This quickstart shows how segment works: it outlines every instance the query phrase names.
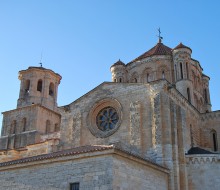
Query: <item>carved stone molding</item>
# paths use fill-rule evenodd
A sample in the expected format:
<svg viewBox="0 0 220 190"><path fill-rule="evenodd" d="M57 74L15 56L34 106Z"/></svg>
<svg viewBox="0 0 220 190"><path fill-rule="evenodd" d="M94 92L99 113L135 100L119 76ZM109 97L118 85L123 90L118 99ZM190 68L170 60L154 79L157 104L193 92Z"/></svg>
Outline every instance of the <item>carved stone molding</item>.
<svg viewBox="0 0 220 190"><path fill-rule="evenodd" d="M201 121L207 120L211 120L220 119L220 111L215 111L217 112L213 112L202 114L201 118L203 120Z"/></svg>
<svg viewBox="0 0 220 190"><path fill-rule="evenodd" d="M202 156L198 156L194 155L196 156L186 156L186 160L187 164L206 164L217 163L218 161L218 157L216 156L212 156L206 155Z"/></svg>

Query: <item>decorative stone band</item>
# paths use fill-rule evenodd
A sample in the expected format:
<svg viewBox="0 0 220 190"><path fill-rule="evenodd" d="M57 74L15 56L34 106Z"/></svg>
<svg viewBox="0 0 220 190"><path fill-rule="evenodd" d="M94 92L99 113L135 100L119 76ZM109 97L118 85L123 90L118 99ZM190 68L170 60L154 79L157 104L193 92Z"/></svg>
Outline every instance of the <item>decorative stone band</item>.
<svg viewBox="0 0 220 190"><path fill-rule="evenodd" d="M218 154L215 155L214 153L213 155L207 154L208 155L202 154L204 155L186 155L186 163L190 165L191 164L208 164L220 162L220 154L216 155Z"/></svg>
<svg viewBox="0 0 220 190"><path fill-rule="evenodd" d="M217 111L211 112L202 114L201 118L203 120L201 121L210 120L216 120L216 119L220 120L220 111L219 110Z"/></svg>

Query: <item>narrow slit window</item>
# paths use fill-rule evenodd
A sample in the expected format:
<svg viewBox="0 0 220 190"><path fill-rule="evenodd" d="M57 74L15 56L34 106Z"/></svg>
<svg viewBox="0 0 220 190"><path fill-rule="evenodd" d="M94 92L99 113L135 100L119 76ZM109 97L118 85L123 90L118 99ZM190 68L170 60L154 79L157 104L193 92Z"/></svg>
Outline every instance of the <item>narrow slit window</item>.
<svg viewBox="0 0 220 190"><path fill-rule="evenodd" d="M26 130L26 125L27 121L26 118L23 118L22 123L22 132L25 132Z"/></svg>
<svg viewBox="0 0 220 190"><path fill-rule="evenodd" d="M191 89L187 88L187 97L189 102L191 103L191 101L190 90Z"/></svg>
<svg viewBox="0 0 220 190"><path fill-rule="evenodd" d="M11 134L15 134L16 132L16 127L17 123L16 120L14 120L11 125L10 135Z"/></svg>
<svg viewBox="0 0 220 190"><path fill-rule="evenodd" d="M217 134L215 130L214 129L211 133L213 145L213 150L216 151L218 150L217 135Z"/></svg>
<svg viewBox="0 0 220 190"><path fill-rule="evenodd" d="M46 122L46 134L49 134L51 129L50 128L50 121L48 119Z"/></svg>
<svg viewBox="0 0 220 190"><path fill-rule="evenodd" d="M166 72L162 71L162 79L165 79L165 73Z"/></svg>
<svg viewBox="0 0 220 190"><path fill-rule="evenodd" d="M26 80L25 83L25 94L29 94L30 84L30 80Z"/></svg>
<svg viewBox="0 0 220 190"><path fill-rule="evenodd" d="M42 92L42 87L43 83L42 80L39 80L37 86L37 91Z"/></svg>
<svg viewBox="0 0 220 190"><path fill-rule="evenodd" d="M50 83L49 90L49 94L50 96L54 96L54 84L52 83Z"/></svg>
<svg viewBox="0 0 220 190"><path fill-rule="evenodd" d="M180 69L181 79L183 79L183 70L182 63L180 63Z"/></svg>
<svg viewBox="0 0 220 190"><path fill-rule="evenodd" d="M137 78L134 78L134 82L137 83Z"/></svg>
<svg viewBox="0 0 220 190"><path fill-rule="evenodd" d="M149 73L147 73L147 82L151 81L149 79Z"/></svg>
<svg viewBox="0 0 220 190"><path fill-rule="evenodd" d="M55 130L54 128L55 132L56 132L60 131L60 127L58 123L55 124Z"/></svg>

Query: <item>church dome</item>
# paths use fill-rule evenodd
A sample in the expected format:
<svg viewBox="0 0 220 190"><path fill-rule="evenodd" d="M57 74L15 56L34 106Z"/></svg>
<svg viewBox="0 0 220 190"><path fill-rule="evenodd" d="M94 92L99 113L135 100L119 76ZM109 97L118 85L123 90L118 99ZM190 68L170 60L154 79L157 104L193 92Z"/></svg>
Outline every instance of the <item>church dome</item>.
<svg viewBox="0 0 220 190"><path fill-rule="evenodd" d="M125 66L125 62L124 64L120 59L118 61L111 66L112 67L120 65Z"/></svg>
<svg viewBox="0 0 220 190"><path fill-rule="evenodd" d="M191 48L189 48L189 47L184 45L182 43L178 44L175 48L172 49L174 50L179 49L186 48L190 50L192 52Z"/></svg>
<svg viewBox="0 0 220 190"><path fill-rule="evenodd" d="M158 42L155 46L143 54L138 57L132 61L131 62L131 63L137 61L141 60L145 58L157 55L172 55L172 49L169 47L160 42Z"/></svg>

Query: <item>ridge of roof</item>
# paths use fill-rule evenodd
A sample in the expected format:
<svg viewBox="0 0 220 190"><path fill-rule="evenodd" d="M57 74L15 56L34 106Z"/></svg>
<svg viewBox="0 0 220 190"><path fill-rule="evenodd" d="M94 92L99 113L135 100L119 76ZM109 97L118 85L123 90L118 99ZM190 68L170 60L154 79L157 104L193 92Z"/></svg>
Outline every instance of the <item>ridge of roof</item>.
<svg viewBox="0 0 220 190"><path fill-rule="evenodd" d="M169 47L160 42L158 42L155 46L146 52L141 55L130 62L131 63L145 58L156 55L172 55L172 49Z"/></svg>

